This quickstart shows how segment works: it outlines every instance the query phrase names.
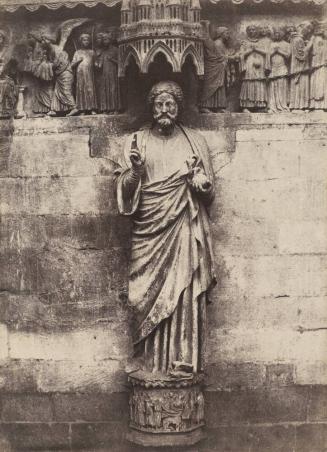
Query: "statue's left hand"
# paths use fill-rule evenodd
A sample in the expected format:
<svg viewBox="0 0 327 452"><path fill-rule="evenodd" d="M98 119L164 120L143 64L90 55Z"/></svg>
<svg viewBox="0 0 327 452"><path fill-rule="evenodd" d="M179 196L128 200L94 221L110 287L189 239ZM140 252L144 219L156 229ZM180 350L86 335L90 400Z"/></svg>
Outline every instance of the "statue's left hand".
<svg viewBox="0 0 327 452"><path fill-rule="evenodd" d="M189 171L188 176L188 181L191 186L196 192L205 193L209 192L211 190L212 186L211 182L205 174L200 164L198 157L193 156L192 158L187 160L186 162Z"/></svg>

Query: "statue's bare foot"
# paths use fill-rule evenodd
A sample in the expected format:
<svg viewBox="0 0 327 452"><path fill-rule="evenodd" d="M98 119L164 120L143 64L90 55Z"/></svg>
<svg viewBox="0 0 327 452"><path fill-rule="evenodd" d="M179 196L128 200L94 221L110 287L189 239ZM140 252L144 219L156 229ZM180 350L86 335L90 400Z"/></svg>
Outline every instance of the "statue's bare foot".
<svg viewBox="0 0 327 452"><path fill-rule="evenodd" d="M50 110L47 114L47 116L51 117L55 117L57 115L55 111Z"/></svg>
<svg viewBox="0 0 327 452"><path fill-rule="evenodd" d="M80 112L77 108L74 108L66 115L67 117L72 116L78 115Z"/></svg>
<svg viewBox="0 0 327 452"><path fill-rule="evenodd" d="M244 113L251 113L249 109L245 108L243 108L242 111Z"/></svg>
<svg viewBox="0 0 327 452"><path fill-rule="evenodd" d="M98 113L96 111L92 110L91 113L91 115L95 115Z"/></svg>

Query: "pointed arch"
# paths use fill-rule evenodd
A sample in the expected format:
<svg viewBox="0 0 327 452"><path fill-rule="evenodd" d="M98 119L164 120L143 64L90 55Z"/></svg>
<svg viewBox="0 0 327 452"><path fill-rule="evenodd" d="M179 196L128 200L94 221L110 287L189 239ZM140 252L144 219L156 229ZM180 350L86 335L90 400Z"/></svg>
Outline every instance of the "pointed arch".
<svg viewBox="0 0 327 452"><path fill-rule="evenodd" d="M144 61L143 64L141 72L144 73L148 72L149 65L154 61L155 56L159 53L163 53L165 56L168 62L172 65L173 71L174 72L178 72L180 69L177 61L172 50L165 43L161 41L159 41L151 48Z"/></svg>
<svg viewBox="0 0 327 452"><path fill-rule="evenodd" d="M120 66L120 76L125 76L126 69L130 61L132 57L141 72L141 65L139 57L137 52L134 47L130 46L128 46L124 54L122 59L122 63Z"/></svg>
<svg viewBox="0 0 327 452"><path fill-rule="evenodd" d="M189 44L184 51L181 60L181 68L185 62L186 58L189 56L191 57L193 62L196 69L197 75L203 75L204 69L202 59L193 44Z"/></svg>

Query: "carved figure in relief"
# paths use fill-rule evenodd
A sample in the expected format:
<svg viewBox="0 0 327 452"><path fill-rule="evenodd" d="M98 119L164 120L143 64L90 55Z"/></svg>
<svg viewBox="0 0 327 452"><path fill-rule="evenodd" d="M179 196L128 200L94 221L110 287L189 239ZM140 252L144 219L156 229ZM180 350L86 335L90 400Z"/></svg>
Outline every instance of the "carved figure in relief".
<svg viewBox="0 0 327 452"><path fill-rule="evenodd" d="M266 108L268 98L266 76L270 69L269 52L265 41L261 41L260 36L260 31L258 27L254 25L250 25L246 28L247 36L247 40L243 42L240 51L240 65L243 76L240 95L240 105L244 111L255 110L261 110Z"/></svg>
<svg viewBox="0 0 327 452"><path fill-rule="evenodd" d="M52 66L49 60L48 51L43 49L41 50L38 48L37 41L31 36L28 42L29 46L27 53L27 57L24 62L24 71L30 73L37 78L37 85L34 90L33 102L32 107L33 112L39 116L43 116L49 112L51 108L51 102L53 94L53 78L54 78Z"/></svg>
<svg viewBox="0 0 327 452"><path fill-rule="evenodd" d="M270 48L270 62L271 68L269 86L269 99L268 104L269 108L269 112L275 112L288 111L289 94L288 65L290 57L290 44L284 40L285 32L282 28L274 28L272 35L272 41Z"/></svg>
<svg viewBox="0 0 327 452"><path fill-rule="evenodd" d="M59 113L65 113L69 112L69 115L77 114L78 112L72 90L73 86L73 73L67 52L63 50L60 46L56 45L52 39L46 36L42 36L41 41L43 48L49 56L50 62L47 64L52 66L54 82L54 89L51 101L51 108L48 114L50 116L55 116Z"/></svg>
<svg viewBox="0 0 327 452"><path fill-rule="evenodd" d="M291 110L306 110L309 108L310 96L310 75L309 71L310 67L310 55L312 47L312 40L308 41L313 31L313 26L311 22L304 22L297 27L297 31L291 34L291 59L290 76L291 74L290 83L290 104L289 106Z"/></svg>
<svg viewBox="0 0 327 452"><path fill-rule="evenodd" d="M313 71L311 75L310 86L310 101L309 108L315 110L327 110L327 49L326 32L319 26L315 31L312 43L312 58L311 65Z"/></svg>
<svg viewBox="0 0 327 452"><path fill-rule="evenodd" d="M102 33L102 48L96 57L95 64L97 71L97 79L99 84L98 91L98 109L100 112L115 113L120 110L120 97L118 75L118 48L113 43L111 33Z"/></svg>
<svg viewBox="0 0 327 452"><path fill-rule="evenodd" d="M3 60L0 59L0 118L6 119L11 118L15 115L16 107L18 96L18 90L14 80L10 75L10 70L11 60L8 61L6 65Z"/></svg>
<svg viewBox="0 0 327 452"><path fill-rule="evenodd" d="M226 93L226 89L233 81L233 74L229 69L228 63L232 58L230 52L228 50L228 44L230 41L230 35L229 30L225 27L217 27L213 38L208 38L204 43L204 82L202 95L200 103L200 111L204 113L210 112L210 110L217 111L225 111L227 104Z"/></svg>
<svg viewBox="0 0 327 452"><path fill-rule="evenodd" d="M0 56L1 62L2 60L5 65L9 60L10 58L9 50L8 41L8 31L6 34L6 31L0 29Z"/></svg>
<svg viewBox="0 0 327 452"><path fill-rule="evenodd" d="M168 81L155 84L148 95L148 103L153 115L153 123L139 131L127 140L125 148L126 167L120 171L117 182L117 197L119 213L132 216L133 222L131 260L129 286L129 303L133 307L137 324L134 333L135 353L145 371L169 374L177 360L185 367L184 377L203 371L206 327L206 313L207 293L214 282L213 259L208 215L207 210L214 197L213 174L206 142L203 137L196 132L180 125L177 121L183 102L183 92L176 83Z"/></svg>
<svg viewBox="0 0 327 452"><path fill-rule="evenodd" d="M80 35L79 41L81 48L74 53L73 59L71 65L74 70L76 67L76 107L80 113L90 113L94 114L97 107L96 102L96 97L94 77L95 51L91 49L91 37L87 32Z"/></svg>

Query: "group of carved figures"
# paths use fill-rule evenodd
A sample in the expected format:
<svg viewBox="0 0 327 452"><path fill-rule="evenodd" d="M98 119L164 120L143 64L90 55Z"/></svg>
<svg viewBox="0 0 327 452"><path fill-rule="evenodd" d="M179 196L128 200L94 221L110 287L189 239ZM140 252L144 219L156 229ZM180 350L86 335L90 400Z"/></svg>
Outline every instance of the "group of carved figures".
<svg viewBox="0 0 327 452"><path fill-rule="evenodd" d="M184 431L201 424L204 420L204 399L201 391L188 390L190 391L168 391L161 395L157 392L152 397L150 392L135 391L130 400L130 418L135 426L142 428L150 428L163 431Z"/></svg>
<svg viewBox="0 0 327 452"><path fill-rule="evenodd" d="M296 27L292 25L270 29L266 26L249 25L246 30L247 36L246 40L242 42L239 51L233 51L229 48L230 38L229 30L225 27L218 27L213 38L208 39L205 43L205 76L200 108L202 112L215 111L223 111L227 106L226 92L229 86L235 81L237 72L241 77L241 86L239 100L242 111L267 111L271 112L319 110L327 110L327 33L322 25L306 21Z"/></svg>
<svg viewBox="0 0 327 452"><path fill-rule="evenodd" d="M17 68L13 66L15 66L13 61L7 61L8 47L6 44L6 37L4 31L0 30L0 118L9 118L14 115L18 98L18 87L15 81Z"/></svg>
<svg viewBox="0 0 327 452"><path fill-rule="evenodd" d="M80 49L75 51L72 61L70 61L68 53L59 46L53 43L51 39L45 36L40 38L30 35L28 54L24 64L24 71L32 74L38 81L34 96L33 110L35 114L54 116L58 114L66 114L70 116L79 114L114 113L120 111L120 99L119 95L117 49L113 42L111 33L96 33L94 41L95 49L92 48L92 39L90 34L82 33L79 38Z"/></svg>

